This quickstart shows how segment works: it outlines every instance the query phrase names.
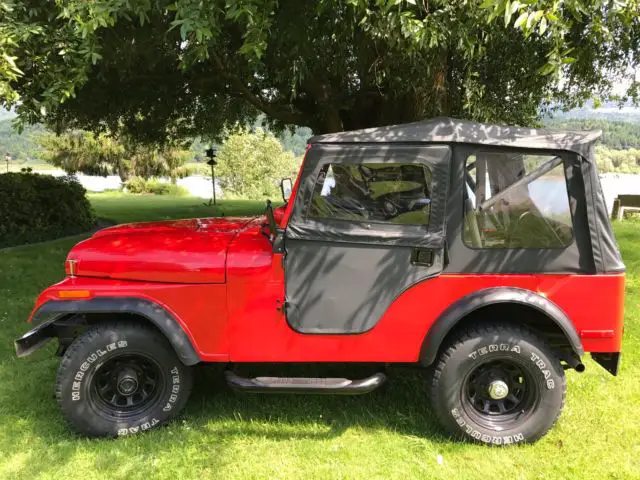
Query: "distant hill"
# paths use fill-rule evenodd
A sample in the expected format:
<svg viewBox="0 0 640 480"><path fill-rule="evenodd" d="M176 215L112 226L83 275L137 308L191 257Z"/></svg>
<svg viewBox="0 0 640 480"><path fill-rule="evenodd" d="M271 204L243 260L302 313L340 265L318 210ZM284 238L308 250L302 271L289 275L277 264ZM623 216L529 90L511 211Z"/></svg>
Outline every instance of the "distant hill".
<svg viewBox="0 0 640 480"><path fill-rule="evenodd" d="M640 123L640 107L636 107L631 105L627 105L620 107L614 103L608 102L597 108L593 108L592 104L587 104L586 106L565 112L559 111L554 113L543 120L545 124L549 121L565 120L572 119L594 119Z"/></svg>
<svg viewBox="0 0 640 480"><path fill-rule="evenodd" d="M40 125L29 126L20 134L13 129L11 119L7 118L0 121L0 158L4 159L4 154L9 153L13 159L21 161L28 161L33 159L37 159L39 148L34 139L34 135L45 129Z"/></svg>
<svg viewBox="0 0 640 480"><path fill-rule="evenodd" d="M596 117L584 118L557 118L545 121L545 125L551 128L578 130L602 130L603 134L598 143L611 149L621 149L623 150L640 147L640 115L637 121L619 121Z"/></svg>

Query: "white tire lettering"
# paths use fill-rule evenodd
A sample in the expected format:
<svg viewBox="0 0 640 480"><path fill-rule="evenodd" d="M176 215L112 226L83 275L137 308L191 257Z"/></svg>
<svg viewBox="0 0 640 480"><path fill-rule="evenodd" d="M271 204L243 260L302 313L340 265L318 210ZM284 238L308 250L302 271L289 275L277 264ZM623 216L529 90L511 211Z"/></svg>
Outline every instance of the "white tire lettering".
<svg viewBox="0 0 640 480"><path fill-rule="evenodd" d="M502 352L512 352L520 354L521 350L519 345L513 345L502 343L504 344L490 344L479 348L469 353L468 357L474 360L489 353Z"/></svg>
<svg viewBox="0 0 640 480"><path fill-rule="evenodd" d="M98 359L106 354L119 348L124 348L128 346L127 341L123 340L121 341L115 342L108 344L103 348L99 348L87 356L84 362L80 365L79 369L75 374L73 378L75 380L72 384L71 391L72 389L72 401L79 401L81 398L81 386L86 373L89 369ZM96 368L100 366L103 363L98 363Z"/></svg>
<svg viewBox="0 0 640 480"><path fill-rule="evenodd" d="M139 425L135 425L127 428L122 428L117 431L117 436L123 436L135 434L141 432L139 431L144 431L148 430L161 422L156 418L152 418L151 422L145 422Z"/></svg>
<svg viewBox="0 0 640 480"><path fill-rule="evenodd" d="M530 359L534 364L534 365L538 367L545 378L546 382L547 389L551 390L555 389L555 383L551 376L551 372L546 368L546 364L540 357L540 356L535 353L531 352L530 355Z"/></svg>

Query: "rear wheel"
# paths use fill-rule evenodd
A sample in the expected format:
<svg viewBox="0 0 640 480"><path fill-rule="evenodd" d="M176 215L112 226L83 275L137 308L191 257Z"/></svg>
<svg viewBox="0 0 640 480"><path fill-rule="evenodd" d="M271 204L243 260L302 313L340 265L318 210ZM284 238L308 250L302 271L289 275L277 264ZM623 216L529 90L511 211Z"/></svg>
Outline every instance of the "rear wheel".
<svg viewBox="0 0 640 480"><path fill-rule="evenodd" d="M192 382L191 370L180 361L168 341L154 329L147 325L124 322L110 322L93 326L72 343L65 353L58 370L55 393L65 419L76 432L90 437L128 435L151 429L165 423L177 414L184 406L190 393Z"/></svg>
<svg viewBox="0 0 640 480"><path fill-rule="evenodd" d="M530 330L510 325L490 325L474 327L460 333L452 339L439 358L434 368L431 389L431 398L434 409L444 427L453 435L477 442L500 445L535 441L541 437L554 425L563 407L565 392L565 380L564 371L558 359L547 344Z"/></svg>

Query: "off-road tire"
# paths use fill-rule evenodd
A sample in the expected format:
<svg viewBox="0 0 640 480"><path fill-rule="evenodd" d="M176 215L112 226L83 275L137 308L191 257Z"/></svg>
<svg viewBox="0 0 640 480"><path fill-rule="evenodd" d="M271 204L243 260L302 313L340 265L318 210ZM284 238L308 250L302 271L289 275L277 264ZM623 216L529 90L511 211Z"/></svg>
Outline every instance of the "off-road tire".
<svg viewBox="0 0 640 480"><path fill-rule="evenodd" d="M455 333L443 349L432 370L430 397L434 411L444 428L454 437L485 444L502 445L537 441L556 423L564 404L566 385L564 369L550 347L538 336L526 328L508 324L475 325ZM503 380L511 386L509 392L514 397L497 400L491 396L497 394L484 387Z"/></svg>
<svg viewBox="0 0 640 480"><path fill-rule="evenodd" d="M192 371L180 361L167 339L151 326L139 323L115 321L91 326L71 344L64 354L58 369L55 388L55 395L64 418L72 430L81 435L92 437L112 437L136 434L163 425L180 412L188 400L192 385Z"/></svg>

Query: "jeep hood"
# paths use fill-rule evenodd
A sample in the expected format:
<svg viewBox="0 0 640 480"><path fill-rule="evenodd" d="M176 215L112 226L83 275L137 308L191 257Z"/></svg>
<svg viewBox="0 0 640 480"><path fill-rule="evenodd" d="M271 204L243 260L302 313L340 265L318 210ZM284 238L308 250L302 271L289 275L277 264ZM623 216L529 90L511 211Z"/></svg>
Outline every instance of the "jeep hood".
<svg viewBox="0 0 640 480"><path fill-rule="evenodd" d="M104 229L97 232L90 238L76 245L68 255L68 260L75 261L74 270L75 275L139 281L181 283L224 283L227 247L238 233L249 228L259 228L259 222L256 218L226 217L125 224Z"/></svg>

